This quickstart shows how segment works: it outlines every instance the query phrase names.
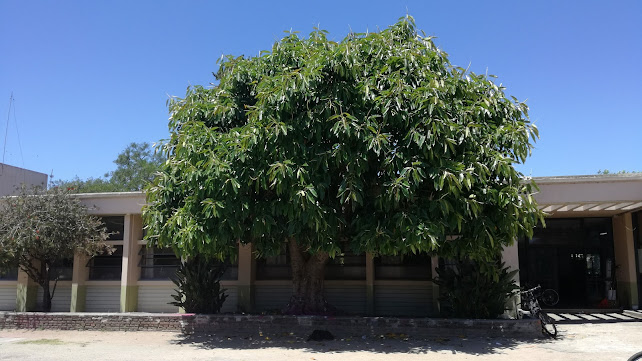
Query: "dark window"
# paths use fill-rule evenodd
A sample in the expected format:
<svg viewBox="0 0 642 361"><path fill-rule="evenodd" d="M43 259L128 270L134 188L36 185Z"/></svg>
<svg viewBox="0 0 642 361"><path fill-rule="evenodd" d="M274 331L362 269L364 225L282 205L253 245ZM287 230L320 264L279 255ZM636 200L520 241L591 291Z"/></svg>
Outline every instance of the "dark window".
<svg viewBox="0 0 642 361"><path fill-rule="evenodd" d="M229 263L227 267L225 272L221 278L223 280L237 280L238 278L238 259L237 259L233 262Z"/></svg>
<svg viewBox="0 0 642 361"><path fill-rule="evenodd" d="M289 252L285 243L283 244L280 254L273 256L256 259L256 280L292 280Z"/></svg>
<svg viewBox="0 0 642 361"><path fill-rule="evenodd" d="M141 259L140 263L142 280L159 279L168 279L173 278L180 263L180 259L176 257L172 249L168 248L149 247L143 246L140 251Z"/></svg>
<svg viewBox="0 0 642 361"><path fill-rule="evenodd" d="M122 271L123 246L115 246L115 250L111 255L105 254L94 256L89 262L87 266L90 268L89 277L90 280L120 280Z"/></svg>
<svg viewBox="0 0 642 361"><path fill-rule="evenodd" d="M375 268L375 279L386 280L430 280L432 277L431 257L427 254L413 254L393 256L383 256L375 258L374 262Z"/></svg>
<svg viewBox="0 0 642 361"><path fill-rule="evenodd" d="M0 281L10 281L17 280L18 272L18 268L12 268L14 267L10 268L0 269Z"/></svg>
<svg viewBox="0 0 642 361"><path fill-rule="evenodd" d="M53 280L57 279L63 281L71 280L73 273L73 267L74 263L73 258L70 258L54 263L50 271L50 279Z"/></svg>
<svg viewBox="0 0 642 361"><path fill-rule="evenodd" d="M108 240L112 241L123 240L124 238L124 216L103 216L102 219L103 223L104 223L108 233L110 233Z"/></svg>
<svg viewBox="0 0 642 361"><path fill-rule="evenodd" d="M325 279L330 280L366 280L366 254L356 254L348 249L347 245L343 244L342 247L342 253L337 255L329 260L325 270Z"/></svg>

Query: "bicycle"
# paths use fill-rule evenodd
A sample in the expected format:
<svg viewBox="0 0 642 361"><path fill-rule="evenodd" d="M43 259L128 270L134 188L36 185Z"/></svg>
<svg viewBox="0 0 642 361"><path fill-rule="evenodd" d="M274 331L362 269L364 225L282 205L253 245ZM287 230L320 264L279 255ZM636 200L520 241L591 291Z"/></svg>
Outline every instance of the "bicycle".
<svg viewBox="0 0 642 361"><path fill-rule="evenodd" d="M538 300L541 296L540 289L541 291L541 286L536 286L536 287L526 290L520 292L522 299L522 305L526 306L530 312L531 316L540 319L543 334L547 335L555 339L557 335L557 329L554 320L547 315L547 314L543 312L539 304Z"/></svg>
<svg viewBox="0 0 642 361"><path fill-rule="evenodd" d="M548 288L543 291L542 291L541 295L539 298L546 306L551 307L556 305L559 301L559 294L553 289Z"/></svg>

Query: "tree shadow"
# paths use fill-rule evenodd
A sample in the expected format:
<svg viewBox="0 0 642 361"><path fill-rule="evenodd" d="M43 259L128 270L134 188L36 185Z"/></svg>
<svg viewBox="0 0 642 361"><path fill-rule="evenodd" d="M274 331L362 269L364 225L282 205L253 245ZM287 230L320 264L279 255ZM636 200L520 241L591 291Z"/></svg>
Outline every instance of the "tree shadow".
<svg viewBox="0 0 642 361"><path fill-rule="evenodd" d="M534 338L502 336L494 337L479 336L431 337L415 337L403 334L388 334L376 336L356 335L328 341L307 341L308 334L304 335L299 335L291 333L275 333L257 332L251 335L230 332L207 333L203 332L178 335L173 343L181 345L189 345L203 349L224 349L245 350L275 348L298 350L313 353L333 353L368 352L388 354L400 353L407 354L423 354L445 352L455 354L460 353L472 355L488 355L514 349L520 345L554 343L555 339L543 337ZM564 339L562 333L556 340Z"/></svg>

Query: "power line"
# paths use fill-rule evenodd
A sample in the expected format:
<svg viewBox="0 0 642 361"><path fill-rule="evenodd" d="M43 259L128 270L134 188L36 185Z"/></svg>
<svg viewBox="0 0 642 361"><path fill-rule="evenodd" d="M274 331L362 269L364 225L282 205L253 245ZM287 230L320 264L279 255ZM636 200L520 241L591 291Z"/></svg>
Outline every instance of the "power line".
<svg viewBox="0 0 642 361"><path fill-rule="evenodd" d="M3 165L5 162L5 158L7 142L8 133L10 117L12 104L13 104L13 93L12 91L10 98L9 109L7 117L6 128L4 140L3 152L2 161Z"/></svg>
<svg viewBox="0 0 642 361"><path fill-rule="evenodd" d="M24 158L24 154L23 154L18 126L15 107L15 99L12 91L10 98L9 108L7 118L5 133L3 151L2 159L2 163L5 163L6 151L8 140L8 135L11 115L12 108L13 110L13 114L14 122L16 129L18 144L19 149L23 168L25 167Z"/></svg>
<svg viewBox="0 0 642 361"><path fill-rule="evenodd" d="M18 125L16 115L16 111L15 98L14 101L13 107L14 125L15 123L17 137L20 154L22 162L22 167L25 168L25 165L23 152L22 150L20 137Z"/></svg>

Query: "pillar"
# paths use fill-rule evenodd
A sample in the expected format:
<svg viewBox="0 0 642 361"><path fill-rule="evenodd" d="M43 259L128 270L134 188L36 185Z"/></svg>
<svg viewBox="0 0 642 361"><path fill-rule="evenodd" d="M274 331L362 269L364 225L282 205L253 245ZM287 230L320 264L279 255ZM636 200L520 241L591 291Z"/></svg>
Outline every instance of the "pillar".
<svg viewBox="0 0 642 361"><path fill-rule="evenodd" d="M238 264L238 284L237 288L238 296L238 308L240 312L248 313L253 311L254 307L254 294L253 286L256 274L255 257L254 257L252 244L243 244L239 243Z"/></svg>
<svg viewBox="0 0 642 361"><path fill-rule="evenodd" d="M638 308L639 304L635 257L634 231L631 212L613 216L613 234L615 257L615 264L617 268L616 276L617 282L617 298L623 307Z"/></svg>
<svg viewBox="0 0 642 361"><path fill-rule="evenodd" d="M23 312L34 311L36 307L37 301L37 294L39 285L28 276L21 268L18 273L17 286L16 311L19 312Z"/></svg>
<svg viewBox="0 0 642 361"><path fill-rule="evenodd" d="M366 313L369 315L374 315L375 311L375 304L374 283L375 277L374 262L374 258L372 253L366 253Z"/></svg>
<svg viewBox="0 0 642 361"><path fill-rule="evenodd" d="M502 254L502 261L505 267L508 267L510 272L517 270L513 278L514 283L519 287L520 285L519 262L518 246L518 242L516 241L511 245L503 247ZM507 317L515 319L518 318L518 311L520 302L520 295L521 294L517 293L507 301L505 314Z"/></svg>
<svg viewBox="0 0 642 361"><path fill-rule="evenodd" d="M87 267L90 257L84 254L76 254L74 257L72 279L71 293L70 312L84 312L86 303L86 282L89 276L89 268Z"/></svg>
<svg viewBox="0 0 642 361"><path fill-rule="evenodd" d="M140 246L137 241L142 238L142 220L140 215L127 214L124 218L123 256L122 263L120 306L120 312L133 312L137 310L138 292L138 279L140 278L139 255Z"/></svg>

